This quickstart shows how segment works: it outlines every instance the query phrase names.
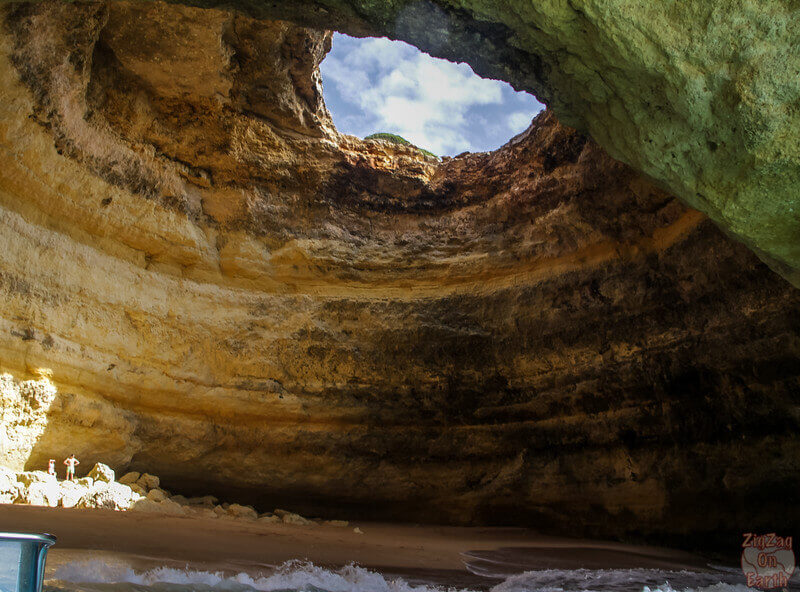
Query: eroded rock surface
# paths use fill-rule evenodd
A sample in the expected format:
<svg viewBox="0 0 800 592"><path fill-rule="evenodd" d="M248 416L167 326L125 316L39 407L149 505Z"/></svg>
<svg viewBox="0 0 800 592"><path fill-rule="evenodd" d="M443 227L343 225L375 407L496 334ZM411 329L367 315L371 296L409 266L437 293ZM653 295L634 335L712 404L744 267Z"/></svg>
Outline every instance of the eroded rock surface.
<svg viewBox="0 0 800 592"><path fill-rule="evenodd" d="M540 97L564 122L590 133L609 153L647 175L743 241L792 282L800 286L800 166L800 10L796 2L781 0L688 0L680 3L621 0L394 0L386 3L369 0L312 0L272 2L201 0L174 0L183 4L234 7L261 18L282 18L359 35L386 36L403 39L436 56L470 63L478 74L507 81Z"/></svg>
<svg viewBox="0 0 800 592"><path fill-rule="evenodd" d="M262 507L284 506L311 515L533 525L563 532L669 540L782 524L799 525L798 511L784 492L800 481L797 402L800 389L800 294L712 224L546 113L500 151L437 162L412 149L338 135L322 103L317 66L329 43L327 34L281 22L265 24L239 14L160 5L52 3L3 7L4 27L0 40L0 140L0 364L21 379L29 372L49 377L54 390L44 406L36 389L1 380L5 429L18 464L34 466L73 452L87 465L102 460L118 472L154 470L168 489L189 495L209 493Z"/></svg>

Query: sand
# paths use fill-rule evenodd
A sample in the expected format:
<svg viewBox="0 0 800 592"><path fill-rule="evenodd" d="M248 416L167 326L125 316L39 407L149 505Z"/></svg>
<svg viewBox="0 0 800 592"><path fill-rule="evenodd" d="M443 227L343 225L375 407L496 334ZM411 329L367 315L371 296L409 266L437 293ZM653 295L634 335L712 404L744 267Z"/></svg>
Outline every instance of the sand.
<svg viewBox="0 0 800 592"><path fill-rule="evenodd" d="M447 573L449 581L460 575L474 578L466 564L479 573L517 573L531 569L554 568L618 568L701 569L706 565L701 558L687 553L654 547L633 546L607 542L544 536L527 529L424 526L365 522L351 523L349 527L319 526L296 526L221 519L174 517L136 512L117 512L109 510L48 508L18 505L0 505L0 530L21 532L47 532L58 536L58 544L50 551L53 558L78 550L95 550L211 565L251 567L274 565L293 559L306 559L323 566L341 566L352 562L387 573L412 574ZM353 532L357 526L364 534Z"/></svg>

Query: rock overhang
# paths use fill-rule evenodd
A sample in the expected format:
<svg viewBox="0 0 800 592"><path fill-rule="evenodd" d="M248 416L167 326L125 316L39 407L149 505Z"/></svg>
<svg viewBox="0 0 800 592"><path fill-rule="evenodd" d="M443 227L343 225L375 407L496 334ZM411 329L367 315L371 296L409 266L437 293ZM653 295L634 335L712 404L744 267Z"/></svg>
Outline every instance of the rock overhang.
<svg viewBox="0 0 800 592"><path fill-rule="evenodd" d="M153 4L73 5L52 3L14 7L2 35L4 95L0 141L9 158L0 176L3 256L2 364L18 373L46 367L58 391L38 437L20 437L18 456L34 464L68 441L78 445L80 457L161 473L171 486L234 491L245 501L268 504L300 499L303 511L335 507L363 515L470 523L524 522L606 536L678 537L689 529L713 534L723 516L734 528L790 512L776 492L771 509L747 508L765 479L798 480L790 462L798 445L790 406L799 380L797 294L740 246L729 242L704 218L545 113L523 134L501 150L435 163L410 149L339 136L328 123L315 78L327 34L286 23L266 23L235 13ZM141 48L135 22L148 22L159 43ZM7 408L25 422L25 401L12 388ZM769 452L774 461L753 472L754 462Z"/></svg>
<svg viewBox="0 0 800 592"><path fill-rule="evenodd" d="M402 39L435 56L469 63L479 75L509 81L515 88L535 93L565 123L588 133L615 158L627 163L691 206L702 211L797 286L800 265L800 230L797 213L800 196L800 116L796 107L800 98L800 51L800 28L796 5L779 0L749 1L733 7L725 0L694 0L680 4L598 0L529 2L525 0L483 1L400 0L380 3L364 0L305 0L301 2L224 2L257 18L279 18L361 36L385 36ZM190 2L205 7L219 5L213 0Z"/></svg>

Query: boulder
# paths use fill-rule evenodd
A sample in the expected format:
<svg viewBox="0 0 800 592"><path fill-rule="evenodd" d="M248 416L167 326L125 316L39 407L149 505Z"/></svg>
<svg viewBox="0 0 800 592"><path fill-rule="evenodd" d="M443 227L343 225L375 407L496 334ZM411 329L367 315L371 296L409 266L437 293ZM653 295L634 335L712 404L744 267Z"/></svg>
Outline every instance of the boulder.
<svg viewBox="0 0 800 592"><path fill-rule="evenodd" d="M160 480L157 476L146 473L143 473L137 481L138 484L146 490L154 489L160 487Z"/></svg>
<svg viewBox="0 0 800 592"><path fill-rule="evenodd" d="M127 485L130 487L132 491L138 494L143 497L146 497L147 493L147 492L142 486L137 483L132 483Z"/></svg>
<svg viewBox="0 0 800 592"><path fill-rule="evenodd" d="M133 503L130 509L133 511L179 516L187 514L184 508L178 504L168 499L158 502L148 498L143 498Z"/></svg>
<svg viewBox="0 0 800 592"><path fill-rule="evenodd" d="M281 523L282 521L280 517L273 514L265 514L260 516L257 521L263 523Z"/></svg>
<svg viewBox="0 0 800 592"><path fill-rule="evenodd" d="M13 491L6 491L0 492L0 504L13 504L19 496L19 490Z"/></svg>
<svg viewBox="0 0 800 592"><path fill-rule="evenodd" d="M94 479L90 477L86 477L80 478L73 481L82 487L88 488L87 489L92 487L94 483Z"/></svg>
<svg viewBox="0 0 800 592"><path fill-rule="evenodd" d="M188 500L185 496L181 495L172 495L169 499L174 502L179 504L183 506L188 505Z"/></svg>
<svg viewBox="0 0 800 592"><path fill-rule="evenodd" d="M90 488L82 485L75 481L63 481L59 484L61 492L61 497L60 506L66 508L71 508L76 506L83 496L87 494Z"/></svg>
<svg viewBox="0 0 800 592"><path fill-rule="evenodd" d="M165 514L178 516L187 514L183 506L169 499L165 499L165 500L159 503L160 511Z"/></svg>
<svg viewBox="0 0 800 592"><path fill-rule="evenodd" d="M0 484L6 480L11 480L16 483L18 480L17 472L4 466L0 466Z"/></svg>
<svg viewBox="0 0 800 592"><path fill-rule="evenodd" d="M213 509L203 507L197 509L196 512L198 512L199 516L205 518L218 519L219 516L215 513Z"/></svg>
<svg viewBox="0 0 800 592"><path fill-rule="evenodd" d="M97 481L110 483L115 481L115 471L108 466L102 463L96 463L87 475L87 477L92 478L96 483Z"/></svg>
<svg viewBox="0 0 800 592"><path fill-rule="evenodd" d="M185 514L199 518L205 518L218 519L219 517L214 511L213 509L205 507L197 506L192 506L188 505L183 507Z"/></svg>
<svg viewBox="0 0 800 592"><path fill-rule="evenodd" d="M168 497L165 491L159 488L154 488L148 492L146 497L150 500L158 503L162 502L168 498Z"/></svg>
<svg viewBox="0 0 800 592"><path fill-rule="evenodd" d="M29 486L20 488L16 503L54 507L58 506L61 496L61 488L54 477L50 480L46 481L38 481L32 482Z"/></svg>
<svg viewBox="0 0 800 592"><path fill-rule="evenodd" d="M129 485L134 484L141 478L141 473L137 472L129 472L124 475L118 480L119 483Z"/></svg>
<svg viewBox="0 0 800 592"><path fill-rule="evenodd" d="M12 503L17 499L21 485L17 480L17 474L13 471L4 467L0 467L0 503Z"/></svg>
<svg viewBox="0 0 800 592"><path fill-rule="evenodd" d="M161 509L159 503L146 498L135 501L129 509L132 511L152 513L160 513Z"/></svg>
<svg viewBox="0 0 800 592"><path fill-rule="evenodd" d="M242 518L254 520L258 518L258 515L255 509L250 506L244 506L236 503L230 505L227 509L228 514L237 518Z"/></svg>
<svg viewBox="0 0 800 592"><path fill-rule="evenodd" d="M47 483L56 481L56 477L44 471L29 471L16 474L17 481L27 488L34 483Z"/></svg>
<svg viewBox="0 0 800 592"><path fill-rule="evenodd" d="M192 497L187 499L188 505L198 505L213 509L219 500L215 496L208 495L200 497Z"/></svg>
<svg viewBox="0 0 800 592"><path fill-rule="evenodd" d="M316 525L313 521L307 519L296 513L287 512L280 518L284 524L288 524L305 526Z"/></svg>
<svg viewBox="0 0 800 592"><path fill-rule="evenodd" d="M19 496L20 492L18 488L18 484L15 484L13 488L3 489L5 490L0 491L0 504L10 504L15 502Z"/></svg>
<svg viewBox="0 0 800 592"><path fill-rule="evenodd" d="M114 482L97 482L91 488L79 501L75 506L79 508L100 508L118 510L126 510L130 508L132 504L142 498L137 494L128 486Z"/></svg>

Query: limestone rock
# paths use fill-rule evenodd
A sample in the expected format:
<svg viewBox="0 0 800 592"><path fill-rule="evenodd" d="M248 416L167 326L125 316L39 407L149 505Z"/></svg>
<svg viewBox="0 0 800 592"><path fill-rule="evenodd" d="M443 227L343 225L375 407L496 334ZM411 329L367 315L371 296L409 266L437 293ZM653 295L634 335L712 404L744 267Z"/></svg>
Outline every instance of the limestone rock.
<svg viewBox="0 0 800 592"><path fill-rule="evenodd" d="M185 511L194 516L202 518L217 519L219 518L218 514L214 512L214 510L207 507L189 506L184 508Z"/></svg>
<svg viewBox="0 0 800 592"><path fill-rule="evenodd" d="M20 488L18 496L14 503L21 503L33 505L54 507L58 506L61 499L61 488L54 478L50 480L33 481L28 485Z"/></svg>
<svg viewBox="0 0 800 592"><path fill-rule="evenodd" d="M133 511L151 513L161 513L162 508L160 503L154 501L147 498L143 498L132 503L129 509Z"/></svg>
<svg viewBox="0 0 800 592"><path fill-rule="evenodd" d="M46 466L48 457L90 453L113 466L138 466L201 491L242 491L242 499L305 499L300 514L335 515L343 499L381 516L472 525L512 521L566 534L670 540L736 537L758 523L800 527L794 502L770 483L798 484L799 422L794 403L800 384L799 293L713 224L545 112L526 131L495 152L463 155L440 163L411 149L339 135L326 115L318 69L331 35L285 22L268 24L238 13L147 3L40 2L3 4L0 51L0 306L3 335L0 390L9 467ZM788 3L769 0L775 16L743 18L741 46L731 42L716 2L691 1L689 11L634 7L619 19L620 1L529 2L509 20L507 3L473 3L467 11L449 10L455 3L360 3L365 35L376 11L390 13L380 26L411 39L395 11L442 8L423 21L436 33L440 15L451 24L438 52L479 45L482 66L510 78L580 78L547 99L614 151L697 204L730 228L738 225L779 258L792 261L797 217L785 215L793 203L796 116L791 63L774 79L764 75L783 60L753 58L779 51ZM261 3L262 10L300 10L315 2ZM697 17L691 28L658 27ZM585 109L564 109L566 100L584 103ZM657 17L638 28L644 13ZM552 35L572 26L574 36ZM760 212L776 224L761 226Z"/></svg>
<svg viewBox="0 0 800 592"><path fill-rule="evenodd" d="M162 502L168 498L167 493L163 490L159 488L154 488L148 492L146 497L150 500L156 502Z"/></svg>
<svg viewBox="0 0 800 592"><path fill-rule="evenodd" d="M65 508L71 508L77 506L77 505L83 497L89 493L90 488L81 485L75 481L62 481L59 485L61 490L60 501L60 505Z"/></svg>
<svg viewBox="0 0 800 592"><path fill-rule="evenodd" d="M0 484L10 483L14 482L15 483L18 481L17 474L15 471L4 466L0 465Z"/></svg>
<svg viewBox="0 0 800 592"><path fill-rule="evenodd" d="M226 511L228 514L237 518L244 518L253 520L257 519L258 515L254 508L250 506L245 506L237 504L231 504Z"/></svg>
<svg viewBox="0 0 800 592"><path fill-rule="evenodd" d="M157 489L160 485L160 480L158 476L152 475L144 472L136 482L140 486L148 491L152 489Z"/></svg>
<svg viewBox="0 0 800 592"><path fill-rule="evenodd" d="M273 514L265 514L258 517L257 521L263 523L282 523L282 519L278 516Z"/></svg>
<svg viewBox="0 0 800 592"><path fill-rule="evenodd" d="M21 472L16 475L17 481L25 487L29 487L35 483L51 483L56 481L56 477L44 471L30 471L28 472Z"/></svg>
<svg viewBox="0 0 800 592"><path fill-rule="evenodd" d="M58 505L61 495L60 489L56 477L43 471L32 471L15 474L18 482L17 495L13 503L18 503L42 506L47 506L54 507ZM6 472L5 477L10 480L11 475ZM7 487L8 497L10 497L11 489Z"/></svg>
<svg viewBox="0 0 800 592"><path fill-rule="evenodd" d="M190 505L198 505L213 509L219 500L215 496L207 495L200 497L194 497L188 498L187 503Z"/></svg>
<svg viewBox="0 0 800 592"><path fill-rule="evenodd" d="M75 479L74 482L80 486L88 489L91 488L94 483L94 479L88 476L81 478Z"/></svg>
<svg viewBox="0 0 800 592"><path fill-rule="evenodd" d="M28 461L40 438L47 428L49 410L56 397L57 389L47 376L31 380L15 380L11 374L3 371L0 375L0 407L3 411L2 433L3 441L3 462L10 470L23 471L26 466L48 466L43 454L39 461L32 465Z"/></svg>
<svg viewBox="0 0 800 592"><path fill-rule="evenodd" d="M188 500L185 496L181 495L172 495L169 499L174 502L179 504L180 505L184 506L185 505L189 505Z"/></svg>
<svg viewBox="0 0 800 592"><path fill-rule="evenodd" d="M182 506L168 499L158 502L149 498L144 498L134 502L130 508L133 511L162 514L176 516L184 516L186 512Z"/></svg>
<svg viewBox="0 0 800 592"><path fill-rule="evenodd" d="M0 467L0 503L12 503L18 498L21 485L17 480L17 476L15 472L4 467Z"/></svg>
<svg viewBox="0 0 800 592"><path fill-rule="evenodd" d="M177 516L185 515L186 511L181 505L169 499L165 499L165 500L159 503L160 511L165 514Z"/></svg>
<svg viewBox="0 0 800 592"><path fill-rule="evenodd" d="M566 123L590 133L610 154L657 181L750 246L783 275L800 286L800 222L796 214L800 203L800 136L786 131L800 129L800 113L794 106L800 98L800 59L796 4L780 0L732 4L726 0L686 0L677 12L669 2L634 4L621 0L584 0L580 2L508 2L461 0L444 3L418 2L387 3L356 0L262 3L214 1L204 5L234 6L242 10L286 20L296 19L325 28L333 21L341 31L403 39L436 56L469 62L480 75L507 81L540 97Z"/></svg>
<svg viewBox="0 0 800 592"><path fill-rule="evenodd" d="M275 515L279 516L281 520L284 524L300 525L304 526L315 525L313 521L309 520L298 514L294 513L285 510L275 509Z"/></svg>
<svg viewBox="0 0 800 592"><path fill-rule="evenodd" d="M140 485L138 483L134 482L134 483L125 484L129 487L130 487L133 492L143 497L146 497L148 492Z"/></svg>
<svg viewBox="0 0 800 592"><path fill-rule="evenodd" d="M131 485L137 483L141 476L141 473L137 472L128 472L117 481L122 484Z"/></svg>
<svg viewBox="0 0 800 592"><path fill-rule="evenodd" d="M140 496L132 491L130 487L116 482L109 482L99 481L94 483L88 491L78 502L75 507L82 508L94 508L120 510L127 510L131 508L131 505L140 500Z"/></svg>
<svg viewBox="0 0 800 592"><path fill-rule="evenodd" d="M87 475L90 478L97 482L105 482L107 483L115 481L115 471L103 463L96 463Z"/></svg>

